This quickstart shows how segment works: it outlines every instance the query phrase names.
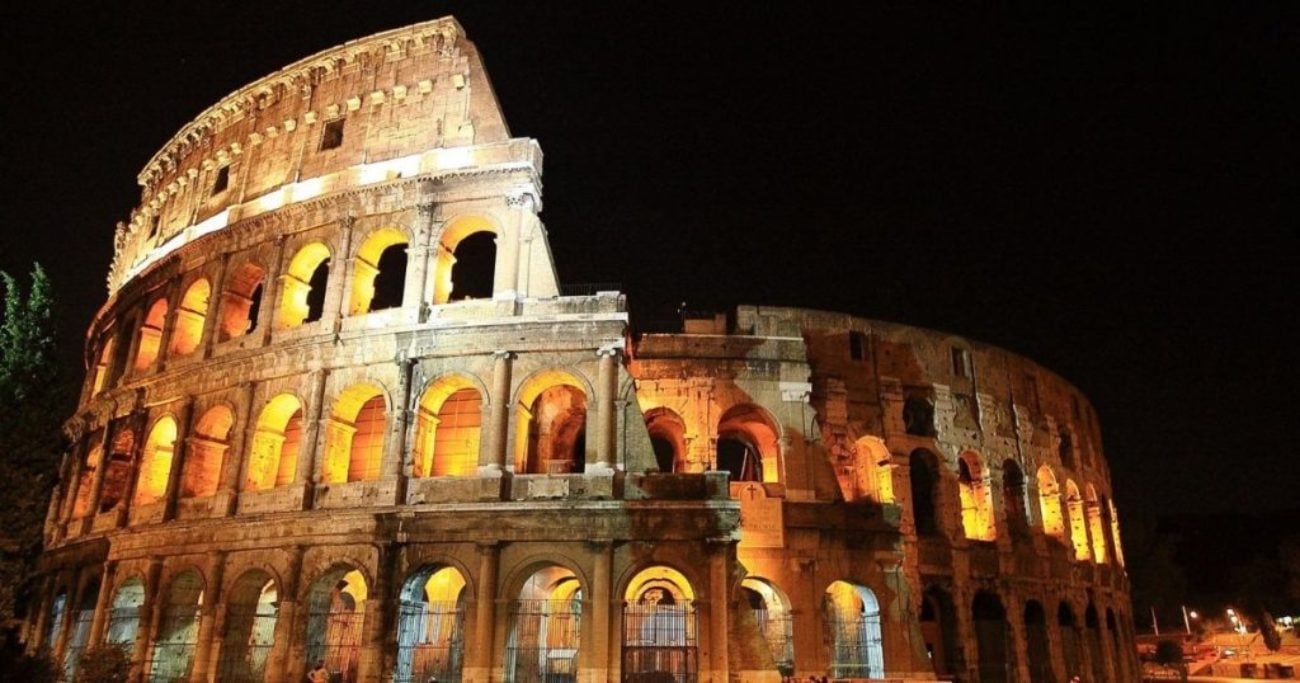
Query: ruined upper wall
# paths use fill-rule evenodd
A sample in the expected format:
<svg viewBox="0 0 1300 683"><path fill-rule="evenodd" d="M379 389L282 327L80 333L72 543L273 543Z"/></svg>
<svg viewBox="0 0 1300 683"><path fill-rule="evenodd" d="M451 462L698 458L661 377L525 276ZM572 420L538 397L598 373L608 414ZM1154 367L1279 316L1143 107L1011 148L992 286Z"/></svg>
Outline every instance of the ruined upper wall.
<svg viewBox="0 0 1300 683"><path fill-rule="evenodd" d="M258 213L347 188L455 168L531 163L540 174L540 159L515 159L515 155L479 150L472 154L455 151L470 146L485 147L511 139L477 50L454 19L447 17L347 42L297 62L231 93L183 127L148 163L137 178L142 187L141 204L116 230L114 260L108 279L110 294L168 252L202 235Z"/></svg>

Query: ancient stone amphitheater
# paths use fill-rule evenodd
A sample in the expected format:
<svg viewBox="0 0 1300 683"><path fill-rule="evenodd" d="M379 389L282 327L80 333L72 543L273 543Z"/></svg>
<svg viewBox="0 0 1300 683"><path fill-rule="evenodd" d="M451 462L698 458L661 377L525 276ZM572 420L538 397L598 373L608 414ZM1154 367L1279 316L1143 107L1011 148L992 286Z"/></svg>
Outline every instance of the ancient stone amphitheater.
<svg viewBox="0 0 1300 683"><path fill-rule="evenodd" d="M478 53L454 19L446 18L358 39L297 62L225 97L180 130L140 172L141 204L117 230L108 297L86 333L87 376L77 413L66 422L72 445L48 518L47 543L26 642L73 673L88 646L113 642L129 651L136 679L154 681L299 681L321 662L335 681L775 681L785 674L836 679L1135 680L1128 586L1097 419L1085 397L1054 373L1012 353L955 335L826 312L747 306L716 316L685 316L674 332L633 331L620 292L567 290L559 281L541 220L542 149L533 139L511 137Z"/></svg>

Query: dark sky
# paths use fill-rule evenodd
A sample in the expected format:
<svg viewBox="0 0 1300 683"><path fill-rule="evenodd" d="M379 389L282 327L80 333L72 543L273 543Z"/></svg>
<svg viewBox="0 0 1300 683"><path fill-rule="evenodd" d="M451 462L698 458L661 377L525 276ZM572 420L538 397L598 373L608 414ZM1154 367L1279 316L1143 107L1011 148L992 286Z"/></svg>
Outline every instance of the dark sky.
<svg viewBox="0 0 1300 683"><path fill-rule="evenodd" d="M694 308L747 302L808 306L951 330L1023 353L1060 372L1090 395L1101 417L1120 506L1155 513L1293 508L1298 487L1296 286L1297 86L1300 82L1300 21L1293 5L1179 3L1168 8L992 11L903 4L832 13L823 3L536 3L481 1L463 4L433 2L125 3L39 2L4 11L3 223L0 227L0 268L22 272L36 258L48 267L64 305L65 335L78 340L103 299L113 228L138 201L135 173L176 130L227 93L301 57L371 32L455 13L482 52L514 135L538 138L546 152L545 218L561 276L566 282L621 281L638 313L685 301Z"/></svg>

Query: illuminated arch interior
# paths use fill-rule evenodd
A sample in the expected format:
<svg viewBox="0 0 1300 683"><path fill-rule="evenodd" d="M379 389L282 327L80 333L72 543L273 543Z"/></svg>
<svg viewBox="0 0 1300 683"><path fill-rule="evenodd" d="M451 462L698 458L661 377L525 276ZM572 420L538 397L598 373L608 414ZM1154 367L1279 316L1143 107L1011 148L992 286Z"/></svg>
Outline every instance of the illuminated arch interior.
<svg viewBox="0 0 1300 683"><path fill-rule="evenodd" d="M1106 563L1108 559L1105 538L1105 526L1103 520L1103 513L1097 493L1092 483L1085 486L1085 510L1089 528L1089 532L1093 560L1098 563Z"/></svg>
<svg viewBox="0 0 1300 683"><path fill-rule="evenodd" d="M119 586L113 597L104 641L113 644L129 644L136 641L141 607L145 597L144 584L138 576L131 576Z"/></svg>
<svg viewBox="0 0 1300 683"><path fill-rule="evenodd" d="M204 592L203 581L195 570L187 570L174 578L171 582L156 634L153 640L153 653L150 674L150 680L161 681L183 680L188 677L198 639L199 613L203 603Z"/></svg>
<svg viewBox="0 0 1300 683"><path fill-rule="evenodd" d="M309 589L307 600L306 666L310 668L323 659L329 672L341 672L344 680L356 680L356 675L364 624L365 604L368 594L368 587L363 574L357 569L347 566L338 566L328 571L314 581Z"/></svg>
<svg viewBox="0 0 1300 683"><path fill-rule="evenodd" d="M1028 531L1028 522L1025 505L1025 475L1017 462L1011 459L1003 461L1002 470L1002 493L1004 514L1009 528L1014 533L1023 533Z"/></svg>
<svg viewBox="0 0 1300 683"><path fill-rule="evenodd" d="M108 512L123 502L132 471L132 464L136 440L135 431L121 427L113 438L106 467L100 499L99 512Z"/></svg>
<svg viewBox="0 0 1300 683"><path fill-rule="evenodd" d="M265 676L278 616L278 592L274 579L263 570L253 569L242 574L235 583L227 600L226 632L221 644L222 652L228 655L221 658L217 680L262 680Z"/></svg>
<svg viewBox="0 0 1300 683"><path fill-rule="evenodd" d="M1040 512L1044 533L1055 538L1063 539L1065 535L1065 526L1063 518L1059 487L1055 476L1049 466L1044 465L1039 468L1037 475Z"/></svg>
<svg viewBox="0 0 1300 683"><path fill-rule="evenodd" d="M1071 479L1066 480L1066 507L1068 512L1071 544L1074 549L1075 559L1080 560L1088 560L1090 556L1088 536L1083 501L1077 486Z"/></svg>
<svg viewBox="0 0 1300 683"><path fill-rule="evenodd" d="M741 583L742 592L755 616L759 629L778 668L784 676L789 676L793 672L794 664L792 616L789 600L777 587L765 579L756 577L747 577Z"/></svg>
<svg viewBox="0 0 1300 683"><path fill-rule="evenodd" d="M281 280L282 290L276 328L281 329L293 328L320 319L323 314L324 288L328 278L330 263L330 251L323 243L313 242L301 248L294 256Z"/></svg>
<svg viewBox="0 0 1300 683"><path fill-rule="evenodd" d="M193 436L188 439L188 452L185 461L182 482L182 497L199 497L210 496L216 493L225 456L229 447L229 434L234 421L234 414L228 406L218 405L205 412L195 424Z"/></svg>
<svg viewBox="0 0 1300 683"><path fill-rule="evenodd" d="M377 480L379 476L386 428L386 405L384 396L378 387L368 384L359 384L348 388L337 399L327 427L326 454L322 473L325 483L336 483Z"/></svg>
<svg viewBox="0 0 1300 683"><path fill-rule="evenodd" d="M977 454L967 450L958 460L958 477L963 529L967 538L974 540L991 541L997 536L987 472Z"/></svg>
<svg viewBox="0 0 1300 683"><path fill-rule="evenodd" d="M578 578L567 568L551 565L537 570L524 582L512 609L506 670L513 674L512 681L573 680L579 657L583 591Z"/></svg>
<svg viewBox="0 0 1300 683"><path fill-rule="evenodd" d="M539 473L558 474L583 471L586 459L586 441L585 437L587 397L581 383L570 372L551 370L533 376L520 388L518 396L515 466L517 472L535 474Z"/></svg>
<svg viewBox="0 0 1300 683"><path fill-rule="evenodd" d="M113 358L114 339L111 333L104 335L94 369L91 394L96 395L107 387Z"/></svg>
<svg viewBox="0 0 1300 683"><path fill-rule="evenodd" d="M175 356L186 356L192 354L201 343L211 292L211 285L207 279L201 277L188 287L175 313L175 319L172 331L169 352Z"/></svg>
<svg viewBox="0 0 1300 683"><path fill-rule="evenodd" d="M432 270L434 298L435 305L466 298L483 298L484 292L477 288L471 293L467 294L464 290L468 280L482 280L485 275L491 283L491 273L461 273L457 268L458 252L462 242L474 235L484 234L495 237L499 232L493 222L481 216L462 216L451 221L446 225L440 238ZM490 262L495 262L495 246L490 248ZM487 298L493 294L490 287L486 293ZM475 267L482 268L484 264L476 262Z"/></svg>
<svg viewBox="0 0 1300 683"><path fill-rule="evenodd" d="M280 394L271 399L263 409L259 417L250 452L246 478L244 484L244 490L263 490L286 485L294 480L302 437L303 410L300 401L292 394Z"/></svg>
<svg viewBox="0 0 1300 683"><path fill-rule="evenodd" d="M140 468L132 505L147 505L161 501L165 494L172 465L178 431L176 422L172 417L167 416L158 420L151 430L142 450Z"/></svg>
<svg viewBox="0 0 1300 683"><path fill-rule="evenodd" d="M686 455L685 423L675 411L665 407L658 407L645 412L645 420L659 472L671 472L680 471L684 468Z"/></svg>
<svg viewBox="0 0 1300 683"><path fill-rule="evenodd" d="M1110 527L1112 543L1114 550L1116 561L1122 568L1125 564L1121 539L1119 518L1117 509L1111 499L1106 502L1110 512Z"/></svg>
<svg viewBox="0 0 1300 683"><path fill-rule="evenodd" d="M842 494L846 501L869 499L879 503L891 503L895 501L892 478L891 456L883 441L879 437L865 436L855 442L855 467L850 470L837 467L837 472Z"/></svg>
<svg viewBox="0 0 1300 683"><path fill-rule="evenodd" d="M100 442L102 438L101 433L97 432L89 437L88 441L92 444L86 453L84 463L80 472L73 506L72 517L78 519L86 517L91 511L95 474L98 469L103 466L103 447Z"/></svg>
<svg viewBox="0 0 1300 683"><path fill-rule="evenodd" d="M482 411L482 399L479 392L467 378L455 374L437 379L427 388L419 403L413 458L413 477L438 476L466 476L474 474L477 469L481 435Z"/></svg>
<svg viewBox="0 0 1300 683"><path fill-rule="evenodd" d="M222 295L218 334L220 342L242 336L256 329L264 290L265 269L255 263L247 262L227 276L226 288Z"/></svg>
<svg viewBox="0 0 1300 683"><path fill-rule="evenodd" d="M159 354L162 334L168 310L168 304L165 298L158 298L150 307L146 316L139 329L134 367L138 371L146 370L153 365Z"/></svg>
<svg viewBox="0 0 1300 683"><path fill-rule="evenodd" d="M728 409L719 420L716 459L716 469L729 471L732 481L751 481L780 482L780 454L779 433L775 423L767 411L754 404L740 404Z"/></svg>
<svg viewBox="0 0 1300 683"><path fill-rule="evenodd" d="M403 584L398 613L397 636L398 649L394 680L400 681L459 680L461 672L461 630L466 594L466 582L460 572L449 566L428 566L413 572Z"/></svg>
<svg viewBox="0 0 1300 683"><path fill-rule="evenodd" d="M406 252L408 241L406 235L395 227L386 227L372 232L358 250L353 263L351 294L348 310L350 315L359 315L374 311L401 306L407 262Z"/></svg>
<svg viewBox="0 0 1300 683"><path fill-rule="evenodd" d="M865 586L841 580L829 584L824 596L824 616L827 624L831 650L830 668L833 678L883 678L884 665L880 607L874 592Z"/></svg>

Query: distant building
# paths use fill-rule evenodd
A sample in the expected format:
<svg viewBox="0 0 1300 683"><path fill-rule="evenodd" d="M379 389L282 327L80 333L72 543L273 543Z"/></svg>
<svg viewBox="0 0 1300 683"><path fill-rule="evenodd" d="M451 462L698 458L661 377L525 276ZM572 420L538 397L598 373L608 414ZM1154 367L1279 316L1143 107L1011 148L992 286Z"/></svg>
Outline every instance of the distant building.
<svg viewBox="0 0 1300 683"><path fill-rule="evenodd" d="M688 317L675 332L634 334L622 293L566 290L559 282L540 214L542 157L537 141L510 136L477 51L452 18L364 37L302 60L234 92L181 129L141 171L142 204L117 231L108 298L87 332L85 392L66 428L75 445L51 507L41 595L28 643L73 670L88 643L115 642L130 650L139 678L154 681L299 681L319 662L343 681L776 681L784 673L846 679L1066 680L1135 680L1128 587L1097 420L1085 397L1058 376L1017 355L954 335L819 311L745 306L722 316Z"/></svg>

